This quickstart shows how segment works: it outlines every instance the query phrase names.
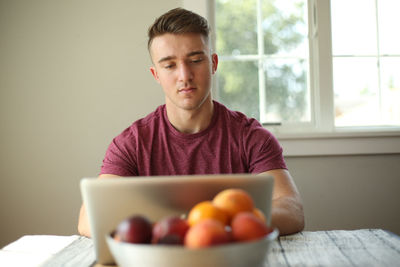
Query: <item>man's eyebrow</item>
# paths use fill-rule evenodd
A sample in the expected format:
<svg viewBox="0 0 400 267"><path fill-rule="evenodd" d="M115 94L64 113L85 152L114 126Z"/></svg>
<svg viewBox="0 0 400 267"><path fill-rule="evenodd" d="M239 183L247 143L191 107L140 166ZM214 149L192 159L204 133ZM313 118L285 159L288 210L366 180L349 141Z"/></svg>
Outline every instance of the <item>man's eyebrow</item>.
<svg viewBox="0 0 400 267"><path fill-rule="evenodd" d="M186 56L189 57L197 55L204 55L205 53L206 52L199 50L201 51L194 51L187 54ZM158 60L158 63L161 63L165 61L172 60L176 58L176 56L167 56L165 57L164 57Z"/></svg>
<svg viewBox="0 0 400 267"><path fill-rule="evenodd" d="M187 54L188 58L189 57L197 55L204 55L205 54L204 51L194 51Z"/></svg>
<svg viewBox="0 0 400 267"><path fill-rule="evenodd" d="M171 60L177 57L173 56L167 56L165 57L164 57L159 60L158 59L158 63L163 63L161 62Z"/></svg>

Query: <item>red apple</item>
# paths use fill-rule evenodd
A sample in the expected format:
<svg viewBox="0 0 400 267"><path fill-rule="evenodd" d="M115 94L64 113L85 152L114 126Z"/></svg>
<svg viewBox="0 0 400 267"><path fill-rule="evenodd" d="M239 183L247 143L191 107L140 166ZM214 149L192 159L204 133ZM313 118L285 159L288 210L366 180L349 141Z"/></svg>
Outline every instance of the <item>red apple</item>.
<svg viewBox="0 0 400 267"><path fill-rule="evenodd" d="M146 244L151 243L152 235L152 225L148 219L143 216L139 215L134 215L122 221L117 227L115 235L117 236L120 241L124 242L133 243L137 243Z"/></svg>
<svg viewBox="0 0 400 267"><path fill-rule="evenodd" d="M153 238L152 243L159 244L178 244L182 245L185 235L189 228L189 225L186 220L176 216L169 216L162 219L155 224L153 228Z"/></svg>

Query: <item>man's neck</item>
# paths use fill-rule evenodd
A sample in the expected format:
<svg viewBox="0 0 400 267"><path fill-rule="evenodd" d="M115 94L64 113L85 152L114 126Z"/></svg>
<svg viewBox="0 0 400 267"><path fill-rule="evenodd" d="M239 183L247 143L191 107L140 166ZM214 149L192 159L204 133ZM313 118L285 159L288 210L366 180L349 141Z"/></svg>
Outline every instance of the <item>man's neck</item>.
<svg viewBox="0 0 400 267"><path fill-rule="evenodd" d="M171 103L166 103L167 115L170 122L178 131L183 133L192 134L197 133L207 128L211 122L213 116L214 106L211 98L205 100L199 108L191 110L185 110L178 108Z"/></svg>

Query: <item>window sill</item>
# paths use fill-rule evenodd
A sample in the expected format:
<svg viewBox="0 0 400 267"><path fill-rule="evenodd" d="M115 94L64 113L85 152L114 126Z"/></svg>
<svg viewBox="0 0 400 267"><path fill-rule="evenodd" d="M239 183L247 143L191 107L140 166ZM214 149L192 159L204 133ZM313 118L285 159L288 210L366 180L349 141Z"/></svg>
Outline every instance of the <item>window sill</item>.
<svg viewBox="0 0 400 267"><path fill-rule="evenodd" d="M400 154L400 131L378 131L360 132L356 131L348 132L349 131L338 131L331 133L324 133L280 134L275 134L280 143L283 148L283 153L285 157L314 156L350 155L365 155L388 154Z"/></svg>

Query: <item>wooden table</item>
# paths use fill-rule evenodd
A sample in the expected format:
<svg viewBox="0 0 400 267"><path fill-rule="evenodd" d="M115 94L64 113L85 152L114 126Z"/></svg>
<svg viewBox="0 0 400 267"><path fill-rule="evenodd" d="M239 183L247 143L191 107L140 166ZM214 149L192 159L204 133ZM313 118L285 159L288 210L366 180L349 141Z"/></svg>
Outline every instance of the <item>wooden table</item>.
<svg viewBox="0 0 400 267"><path fill-rule="evenodd" d="M349 231L340 230L330 231L306 231L293 235L281 237L273 243L271 250L264 266L400 266L400 237L390 232L378 229L362 229ZM93 244L91 239L79 236L40 236L24 236L0 250L0 266L86 266L102 266L95 263Z"/></svg>

